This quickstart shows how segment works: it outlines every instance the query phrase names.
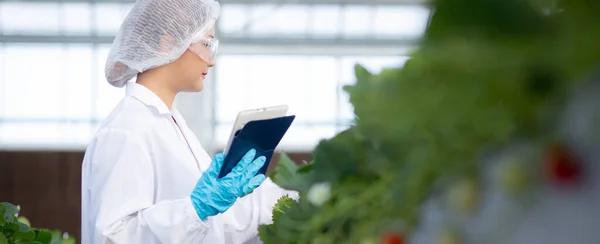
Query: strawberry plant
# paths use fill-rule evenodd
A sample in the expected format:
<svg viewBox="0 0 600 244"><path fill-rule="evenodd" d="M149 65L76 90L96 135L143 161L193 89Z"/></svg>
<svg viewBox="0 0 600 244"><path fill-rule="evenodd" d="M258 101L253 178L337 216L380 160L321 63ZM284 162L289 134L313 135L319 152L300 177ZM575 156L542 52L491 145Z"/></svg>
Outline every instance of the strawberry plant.
<svg viewBox="0 0 600 244"><path fill-rule="evenodd" d="M285 158L271 177L279 186L299 191L299 200L282 199L275 207L273 224L260 226L260 237L265 244L352 243L513 243L506 240L517 236L516 228L536 228L517 224L527 211L551 201L535 201L534 196L555 191L553 185L577 182L592 184L592 178L582 173L594 168L578 160L563 148L556 149L555 144L591 149L585 156L595 155L600 136L596 121L598 106L587 106L597 100L600 89L585 98L582 104L570 105L591 82L587 78L600 66L600 17L596 12L600 5L599 1L507 0L436 0L429 4L434 13L418 48L403 67L389 68L375 75L359 65L355 66L356 84L344 88L349 94L356 118L355 125L329 139L321 141L313 152L314 162L300 168ZM561 233L568 229L574 232L584 230L567 225L555 228L562 230L535 236L537 243L559 243ZM390 238L389 233L401 233L401 238ZM563 197L556 193L544 199L556 199ZM577 125L568 130L563 130L567 123ZM589 144L569 144L569 139ZM552 224L562 224L559 215ZM574 219L572 223L589 223ZM506 208L497 207L507 202ZM576 206L570 211L580 211ZM538 214L552 214L548 211Z"/></svg>
<svg viewBox="0 0 600 244"><path fill-rule="evenodd" d="M74 238L65 235L61 232L35 228L30 227L29 220L23 216L19 216L19 207L7 202L2 202L0 205L0 244L75 244Z"/></svg>

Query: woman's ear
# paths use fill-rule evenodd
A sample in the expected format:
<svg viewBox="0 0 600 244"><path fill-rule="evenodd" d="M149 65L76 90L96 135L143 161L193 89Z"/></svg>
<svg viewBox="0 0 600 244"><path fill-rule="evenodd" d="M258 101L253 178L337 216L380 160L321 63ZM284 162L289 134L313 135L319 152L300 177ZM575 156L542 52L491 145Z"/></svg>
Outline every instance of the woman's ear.
<svg viewBox="0 0 600 244"><path fill-rule="evenodd" d="M174 38L170 35L164 35L163 37L162 35L159 45L159 51L165 53L170 51L174 45Z"/></svg>

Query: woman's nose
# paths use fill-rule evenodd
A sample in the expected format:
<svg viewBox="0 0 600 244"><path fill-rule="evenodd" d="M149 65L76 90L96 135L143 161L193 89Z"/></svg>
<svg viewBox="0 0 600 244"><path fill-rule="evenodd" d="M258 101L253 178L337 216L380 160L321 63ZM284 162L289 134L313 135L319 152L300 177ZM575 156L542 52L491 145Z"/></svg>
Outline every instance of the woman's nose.
<svg viewBox="0 0 600 244"><path fill-rule="evenodd" d="M216 65L216 58L213 58L209 64L209 67L212 67Z"/></svg>

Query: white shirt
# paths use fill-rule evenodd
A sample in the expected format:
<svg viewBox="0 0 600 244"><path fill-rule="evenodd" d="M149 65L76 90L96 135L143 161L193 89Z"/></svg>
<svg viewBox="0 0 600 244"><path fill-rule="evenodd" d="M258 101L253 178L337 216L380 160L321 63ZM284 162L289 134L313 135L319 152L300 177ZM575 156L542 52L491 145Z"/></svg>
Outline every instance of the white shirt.
<svg viewBox="0 0 600 244"><path fill-rule="evenodd" d="M200 220L191 203L190 195L197 181L213 160L202 147L194 134L188 127L184 119L175 108L172 112L152 91L141 85L131 82L127 87L127 95L116 107L102 124L86 150L82 168L82 244L114 243L119 244L189 243L226 244L260 243L257 230L259 225L271 223L272 207L281 196L288 194L293 197L297 197L297 193L283 190L268 179L252 193L240 199L225 213L211 217L204 221Z"/></svg>

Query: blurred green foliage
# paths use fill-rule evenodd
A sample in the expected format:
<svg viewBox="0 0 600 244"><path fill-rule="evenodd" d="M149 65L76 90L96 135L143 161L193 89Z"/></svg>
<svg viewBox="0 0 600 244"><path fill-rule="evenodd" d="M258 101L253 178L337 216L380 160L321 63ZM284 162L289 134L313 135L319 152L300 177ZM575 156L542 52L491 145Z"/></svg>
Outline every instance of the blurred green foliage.
<svg viewBox="0 0 600 244"><path fill-rule="evenodd" d="M76 244L74 237L63 237L63 233L59 231L33 228L29 226L29 221L24 217L18 217L19 208L13 204L6 202L0 202L0 244Z"/></svg>
<svg viewBox="0 0 600 244"><path fill-rule="evenodd" d="M356 125L330 139L321 141L313 153L314 160L309 169L302 172L290 166L293 162L278 165L273 180L285 188L299 190L300 197L298 201L281 200L275 209L285 209L285 214L279 213L273 224L260 227L261 239L265 244L304 243L360 243L367 239L376 239L384 233L392 231L408 235L419 225L419 211L424 201L446 183L466 179L477 178L478 159L490 149L503 147L513 141L523 139L545 146L561 138L556 128L566 100L578 83L600 66L600 15L596 13L600 6L598 1L574 0L564 2L545 0L437 0L429 5L434 12L419 49L411 54L411 59L401 68L387 69L377 74L372 74L358 64L355 69L357 83L346 88L356 116ZM308 202L307 192L312 184L329 181L332 186L330 199L324 205L314 206Z"/></svg>

